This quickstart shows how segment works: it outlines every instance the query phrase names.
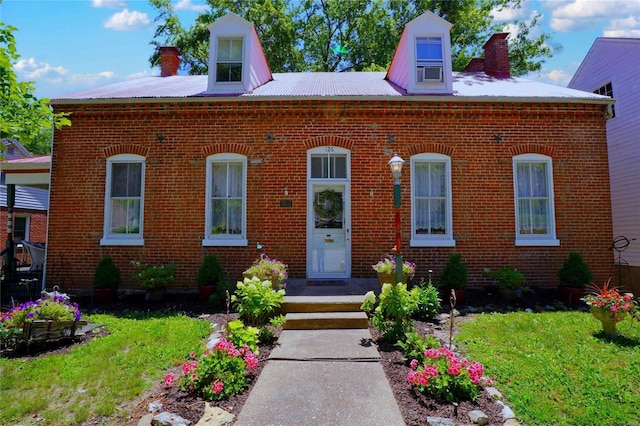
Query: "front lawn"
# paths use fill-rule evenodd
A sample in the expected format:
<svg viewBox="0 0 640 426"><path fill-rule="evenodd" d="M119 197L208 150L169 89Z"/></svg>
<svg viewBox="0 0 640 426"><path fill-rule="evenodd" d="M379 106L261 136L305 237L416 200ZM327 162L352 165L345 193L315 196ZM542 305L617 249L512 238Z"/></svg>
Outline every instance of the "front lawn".
<svg viewBox="0 0 640 426"><path fill-rule="evenodd" d="M167 369L183 361L189 352L203 345L203 339L210 331L210 323L181 315L154 317L121 318L111 315L93 315L86 318L92 323L105 325L110 334L75 347L67 353L38 357L7 359L0 357L0 424L53 424L57 425L78 424L88 420L108 417L110 422L119 417L125 423L127 414L122 407L162 378Z"/></svg>
<svg viewBox="0 0 640 426"><path fill-rule="evenodd" d="M617 327L620 337L616 340L609 339L601 333L602 325L591 314L583 312L561 312L535 313L517 312L506 314L481 314L473 321L460 321L461 332L455 339L466 355L485 365L485 373L495 381L495 385L503 394L519 420L528 425L640 425L640 323L627 317Z"/></svg>

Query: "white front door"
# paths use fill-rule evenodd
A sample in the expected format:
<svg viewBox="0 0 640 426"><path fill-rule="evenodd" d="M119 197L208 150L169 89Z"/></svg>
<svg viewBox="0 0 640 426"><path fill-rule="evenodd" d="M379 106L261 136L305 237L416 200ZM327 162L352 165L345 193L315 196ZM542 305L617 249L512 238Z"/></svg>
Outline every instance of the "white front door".
<svg viewBox="0 0 640 426"><path fill-rule="evenodd" d="M348 176L348 151L330 147L325 147L310 151L310 166L307 209L308 214L307 251L307 278L324 278L328 279L349 278L351 271L350 218L350 200Z"/></svg>

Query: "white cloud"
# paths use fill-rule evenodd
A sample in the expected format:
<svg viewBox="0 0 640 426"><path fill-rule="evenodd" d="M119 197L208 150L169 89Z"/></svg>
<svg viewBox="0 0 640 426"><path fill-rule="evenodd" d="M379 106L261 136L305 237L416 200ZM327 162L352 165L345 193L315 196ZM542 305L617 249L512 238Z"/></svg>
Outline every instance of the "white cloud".
<svg viewBox="0 0 640 426"><path fill-rule="evenodd" d="M191 0L179 0L178 2L174 4L174 10L178 11L179 10L185 10L192 11L201 12L209 10L208 6L204 4L198 5L194 5Z"/></svg>
<svg viewBox="0 0 640 426"><path fill-rule="evenodd" d="M636 15L640 15L640 8L637 0L596 1L592 0L574 0L570 1L547 1L543 3L551 12L551 19L550 21L552 30L563 32L587 29L592 29L596 26L607 22L611 23L623 17Z"/></svg>
<svg viewBox="0 0 640 426"><path fill-rule="evenodd" d="M151 22L146 13L135 11L130 11L127 9L124 10L111 16L104 24L105 28L114 29L114 30L123 31L141 28L148 26Z"/></svg>
<svg viewBox="0 0 640 426"><path fill-rule="evenodd" d="M491 15L493 16L494 20L499 22L506 21L511 21L516 19L520 19L526 16L526 10L523 8L516 9L514 8L504 8L501 10L495 8L491 10Z"/></svg>
<svg viewBox="0 0 640 426"><path fill-rule="evenodd" d="M628 16L627 18L615 19L610 22L609 28L605 28L603 32L603 36L608 37L627 37L640 38L640 17Z"/></svg>
<svg viewBox="0 0 640 426"><path fill-rule="evenodd" d="M127 0L92 0L92 6L98 8L120 8L125 7L127 6L126 1Z"/></svg>
<svg viewBox="0 0 640 426"><path fill-rule="evenodd" d="M541 75L541 76L549 81L553 84L561 86L567 86L573 75L569 74L562 70L553 70Z"/></svg>

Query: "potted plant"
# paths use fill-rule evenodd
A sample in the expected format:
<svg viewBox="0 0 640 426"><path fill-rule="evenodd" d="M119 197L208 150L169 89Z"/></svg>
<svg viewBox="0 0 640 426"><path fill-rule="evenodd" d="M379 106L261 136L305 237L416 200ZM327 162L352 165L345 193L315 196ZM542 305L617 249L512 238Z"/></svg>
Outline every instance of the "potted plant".
<svg viewBox="0 0 640 426"><path fill-rule="evenodd" d="M590 311L595 318L601 321L604 333L613 338L617 338L616 324L622 320L628 314L640 322L640 308L631 294L626 294L622 295L618 292L616 287L610 285L611 277L600 287L594 284L589 285L587 290L588 294L582 299L589 305Z"/></svg>
<svg viewBox="0 0 640 426"><path fill-rule="evenodd" d="M571 252L567 259L565 259L562 266L558 271L558 277L560 282L559 291L560 298L562 302L568 305L575 305L585 294L585 289L592 281L593 275L589 267L584 261L578 252Z"/></svg>
<svg viewBox="0 0 640 426"><path fill-rule="evenodd" d="M141 287L146 290L146 300L153 301L160 301L163 299L166 292L166 285L174 281L173 273L175 269L175 264L161 265L146 265L139 262L134 262L134 267L136 271L133 276L133 279L139 282Z"/></svg>
<svg viewBox="0 0 640 426"><path fill-rule="evenodd" d="M372 265L372 269L377 273L380 289L384 283L396 284L396 260L389 255L382 259L375 264ZM415 274L415 263L403 260L402 268L403 276L402 282L406 284L409 280L413 278Z"/></svg>
<svg viewBox="0 0 640 426"><path fill-rule="evenodd" d="M526 276L515 268L511 267L503 267L495 270L486 269L483 275L492 278L496 282L500 296L505 300L514 300L521 297L522 293L530 289L525 284Z"/></svg>
<svg viewBox="0 0 640 426"><path fill-rule="evenodd" d="M99 260L93 276L94 294L94 303L110 303L116 300L118 287L121 283L121 276L119 268L116 266L111 257L107 256Z"/></svg>
<svg viewBox="0 0 640 426"><path fill-rule="evenodd" d="M197 276L197 281L200 301L205 302L209 301L210 296L215 292L217 287L222 281L222 268L216 256L212 254L205 256Z"/></svg>
<svg viewBox="0 0 640 426"><path fill-rule="evenodd" d="M449 304L451 291L454 291L457 303L464 303L466 292L466 288L468 284L468 276L466 264L461 261L461 253L451 253L446 264L439 277L439 284L443 292L443 299Z"/></svg>
<svg viewBox="0 0 640 426"><path fill-rule="evenodd" d="M287 270L288 266L281 261L270 257L263 253L262 253L258 259L254 262L252 266L243 272L244 278L252 279L253 277L257 277L262 281L270 281L274 289L279 289L283 287L284 283L288 276Z"/></svg>

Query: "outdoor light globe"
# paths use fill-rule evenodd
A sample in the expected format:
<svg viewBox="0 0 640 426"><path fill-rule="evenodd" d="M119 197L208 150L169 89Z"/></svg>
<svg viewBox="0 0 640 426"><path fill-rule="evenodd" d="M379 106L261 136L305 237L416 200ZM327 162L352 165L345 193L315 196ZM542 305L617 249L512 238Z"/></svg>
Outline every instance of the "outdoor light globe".
<svg viewBox="0 0 640 426"><path fill-rule="evenodd" d="M394 156L389 160L388 164L390 165L392 174L395 179L399 179L401 176L402 172L402 168L405 161L400 157L396 154L394 154Z"/></svg>

